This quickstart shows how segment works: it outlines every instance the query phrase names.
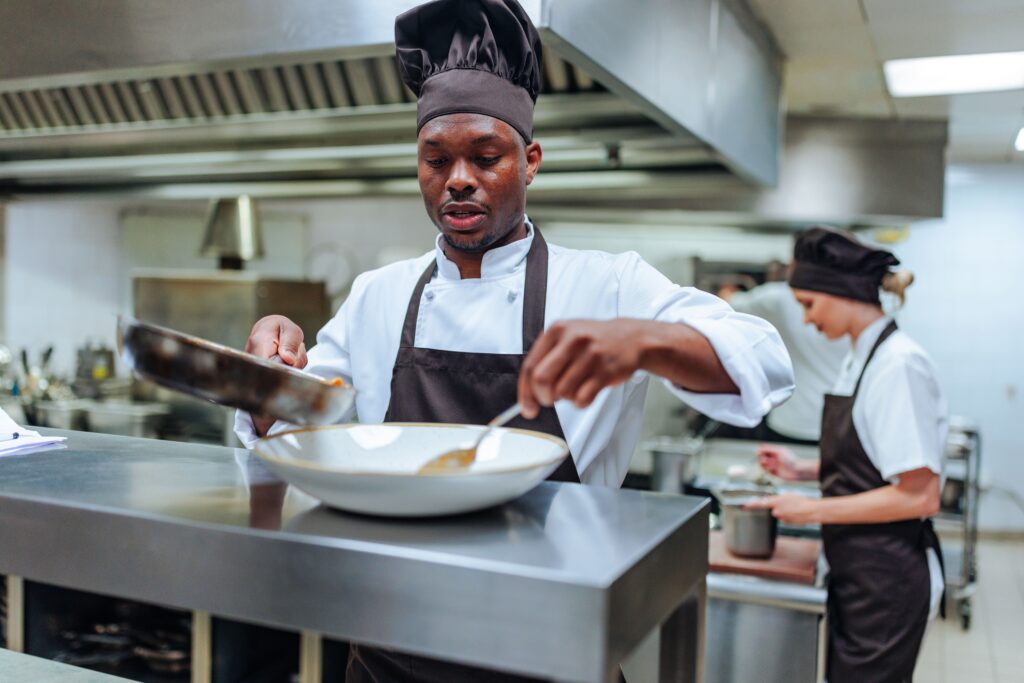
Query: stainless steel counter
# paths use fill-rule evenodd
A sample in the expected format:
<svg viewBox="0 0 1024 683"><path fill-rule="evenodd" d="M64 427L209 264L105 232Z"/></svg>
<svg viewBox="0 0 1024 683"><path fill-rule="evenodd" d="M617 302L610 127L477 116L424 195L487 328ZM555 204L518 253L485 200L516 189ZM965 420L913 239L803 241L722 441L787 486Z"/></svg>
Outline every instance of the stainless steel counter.
<svg viewBox="0 0 1024 683"><path fill-rule="evenodd" d="M132 683L128 679L112 676L13 652L0 648L0 680L10 682L19 681L35 683Z"/></svg>
<svg viewBox="0 0 1024 683"><path fill-rule="evenodd" d="M701 665L708 526L706 500L574 485L544 484L510 504L476 514L428 520L386 520L338 513L271 478L247 451L73 432L54 432L68 436L68 449L0 458L0 573L296 630L310 630L347 640L565 681L615 680L618 665L649 632L661 625L661 680L698 681Z"/></svg>
<svg viewBox="0 0 1024 683"><path fill-rule="evenodd" d="M819 683L824 677L827 633L826 610L827 590L823 587L716 572L709 574L707 582L708 594L706 683L745 683L752 680L767 683Z"/></svg>

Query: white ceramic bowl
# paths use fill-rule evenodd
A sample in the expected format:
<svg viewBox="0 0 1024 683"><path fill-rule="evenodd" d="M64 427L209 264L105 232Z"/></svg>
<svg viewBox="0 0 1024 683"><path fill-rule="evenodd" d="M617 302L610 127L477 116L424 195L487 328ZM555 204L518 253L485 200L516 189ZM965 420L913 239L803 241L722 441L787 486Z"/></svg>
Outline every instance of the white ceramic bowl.
<svg viewBox="0 0 1024 683"><path fill-rule="evenodd" d="M418 468L442 452L471 444L484 427L472 425L386 423L378 425L342 425L287 431L261 439L254 447L255 454L283 480L333 507L361 513L390 516L425 516L455 514L497 505L522 495L547 478L569 453L565 441L539 432L500 427L479 446L476 461L468 470L453 474L417 475Z"/></svg>

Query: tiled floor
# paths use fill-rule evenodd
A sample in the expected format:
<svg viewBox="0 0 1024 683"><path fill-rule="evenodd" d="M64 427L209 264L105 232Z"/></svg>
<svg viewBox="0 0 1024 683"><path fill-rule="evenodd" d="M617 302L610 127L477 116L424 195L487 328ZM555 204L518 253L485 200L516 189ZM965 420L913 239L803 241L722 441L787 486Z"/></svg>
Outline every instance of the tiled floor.
<svg viewBox="0 0 1024 683"><path fill-rule="evenodd" d="M969 631L962 631L957 617L952 612L946 621L936 620L927 633L916 671L915 683L1024 683L1024 544L1018 543L988 541L982 543L978 552L980 566L978 586L972 602L973 620Z"/></svg>

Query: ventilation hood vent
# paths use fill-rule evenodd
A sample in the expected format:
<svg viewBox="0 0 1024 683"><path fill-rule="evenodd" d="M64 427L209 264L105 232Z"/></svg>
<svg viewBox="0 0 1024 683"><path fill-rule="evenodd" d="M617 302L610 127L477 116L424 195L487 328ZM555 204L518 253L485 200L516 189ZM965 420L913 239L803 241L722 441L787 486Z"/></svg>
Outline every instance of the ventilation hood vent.
<svg viewBox="0 0 1024 683"><path fill-rule="evenodd" d="M211 197L221 193L212 184L332 181L405 182L415 177L415 99L402 83L393 54L393 19L418 0L217 0L132 0L35 0L30 3L0 3L0 193L141 192L171 185ZM545 149L544 174L705 169L733 184L772 185L778 170L780 56L770 37L741 0L649 0L640 4L614 0L521 0L545 42L544 87L536 113L536 132Z"/></svg>
<svg viewBox="0 0 1024 683"><path fill-rule="evenodd" d="M0 129L5 140L29 139L56 134L136 131L202 123L286 120L295 115L326 115L364 108L415 103L415 98L401 80L394 56L363 59L321 61L190 72L164 76L100 81L59 86L0 91ZM545 93L577 93L604 90L581 70L553 56L545 62Z"/></svg>

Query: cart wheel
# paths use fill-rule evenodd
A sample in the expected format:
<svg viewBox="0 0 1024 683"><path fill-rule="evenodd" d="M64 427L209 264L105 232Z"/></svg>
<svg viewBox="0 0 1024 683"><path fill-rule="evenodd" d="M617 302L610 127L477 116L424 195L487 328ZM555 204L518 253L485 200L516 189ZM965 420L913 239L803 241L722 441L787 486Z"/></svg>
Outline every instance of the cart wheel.
<svg viewBox="0 0 1024 683"><path fill-rule="evenodd" d="M959 603L959 611L961 626L963 631L966 631L970 629L972 613L971 608L971 604L966 600L964 600Z"/></svg>

